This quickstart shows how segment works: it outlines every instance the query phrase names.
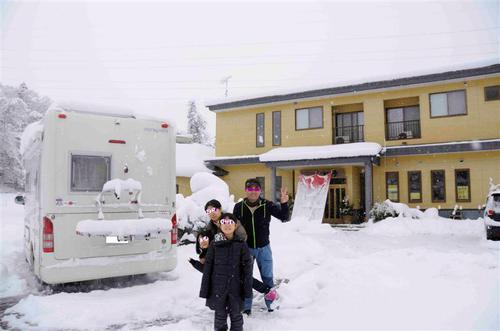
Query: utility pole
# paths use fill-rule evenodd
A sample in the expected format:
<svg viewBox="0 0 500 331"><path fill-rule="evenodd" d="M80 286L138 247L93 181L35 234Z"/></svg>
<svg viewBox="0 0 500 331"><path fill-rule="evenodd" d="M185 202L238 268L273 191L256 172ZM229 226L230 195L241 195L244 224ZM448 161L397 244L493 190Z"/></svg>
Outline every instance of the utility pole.
<svg viewBox="0 0 500 331"><path fill-rule="evenodd" d="M232 78L231 74L230 76L225 77L221 79L220 83L223 84L225 84L225 97L229 96L228 95L228 82L230 78Z"/></svg>

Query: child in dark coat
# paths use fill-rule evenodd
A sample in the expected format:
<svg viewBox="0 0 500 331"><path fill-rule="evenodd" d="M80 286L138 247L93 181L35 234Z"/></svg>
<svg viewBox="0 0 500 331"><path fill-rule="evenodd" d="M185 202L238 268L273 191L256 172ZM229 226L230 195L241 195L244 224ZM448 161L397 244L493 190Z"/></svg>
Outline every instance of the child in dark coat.
<svg viewBox="0 0 500 331"><path fill-rule="evenodd" d="M230 213L225 213L221 215L220 228L221 232L216 234L214 239L208 249L205 262L200 292L200 297L206 298L206 305L215 310L214 327L215 330L228 330L227 317L229 313L231 323L231 330L243 330L243 318L241 313L244 299L252 297L252 275L253 261L250 254L249 249L245 241L235 234L237 226L236 218Z"/></svg>

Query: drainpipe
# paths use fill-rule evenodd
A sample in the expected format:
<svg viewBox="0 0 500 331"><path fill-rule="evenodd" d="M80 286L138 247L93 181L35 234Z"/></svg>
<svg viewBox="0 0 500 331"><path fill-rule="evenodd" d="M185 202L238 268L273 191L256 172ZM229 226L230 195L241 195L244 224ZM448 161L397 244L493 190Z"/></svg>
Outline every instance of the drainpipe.
<svg viewBox="0 0 500 331"><path fill-rule="evenodd" d="M276 201L276 167L272 166L271 167L271 188L271 199L270 199L274 204Z"/></svg>
<svg viewBox="0 0 500 331"><path fill-rule="evenodd" d="M371 161L367 161L364 165L364 173L365 179L364 177L365 184L364 182L365 188L365 209L366 217L365 221L367 221L369 217L369 212L372 206L372 201L373 201L372 197L373 193L372 188L372 165Z"/></svg>

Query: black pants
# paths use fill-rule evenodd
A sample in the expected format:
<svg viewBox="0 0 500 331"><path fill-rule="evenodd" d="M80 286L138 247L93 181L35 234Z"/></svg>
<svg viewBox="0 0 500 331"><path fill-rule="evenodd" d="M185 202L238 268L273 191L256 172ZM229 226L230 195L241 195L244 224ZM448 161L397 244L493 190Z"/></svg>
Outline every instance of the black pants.
<svg viewBox="0 0 500 331"><path fill-rule="evenodd" d="M269 292L270 288L262 282L257 279L253 278L252 288L260 293L266 294ZM191 258L189 261L195 269L203 273L203 269L204 265L199 261Z"/></svg>
<svg viewBox="0 0 500 331"><path fill-rule="evenodd" d="M230 296L232 295L226 295L225 299L218 300L215 307L214 330L219 331L224 331L228 330L227 319L228 314L231 322L231 331L243 331L243 317L240 311L242 306L241 298Z"/></svg>

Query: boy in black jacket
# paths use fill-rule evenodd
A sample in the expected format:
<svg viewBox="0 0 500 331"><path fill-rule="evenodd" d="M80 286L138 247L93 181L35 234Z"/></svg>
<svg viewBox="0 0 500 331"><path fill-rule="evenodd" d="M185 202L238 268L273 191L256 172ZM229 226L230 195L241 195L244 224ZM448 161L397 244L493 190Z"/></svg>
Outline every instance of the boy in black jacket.
<svg viewBox="0 0 500 331"><path fill-rule="evenodd" d="M214 330L227 330L227 315L229 314L231 322L231 330L243 330L243 318L241 313L243 300L252 296L252 274L253 262L247 244L239 237L234 235L237 226L235 217L229 213L225 213L221 215L220 225L221 233L217 233L209 247L206 256L200 292L200 297L207 299L206 303L210 308L215 310L214 325Z"/></svg>
<svg viewBox="0 0 500 331"><path fill-rule="evenodd" d="M270 232L269 230L271 215L284 222L289 221L288 193L286 189L281 188L280 204L274 204L273 202L260 198L261 188L260 182L253 178L246 181L245 186L246 198L242 201L237 203L234 208L233 213L239 220L245 229L248 237L247 242L251 254L257 262L263 283L270 288L274 287L273 272L273 263L272 254L269 237ZM277 298L276 290L272 289L265 295L265 300L268 311L272 311L271 303ZM251 315L252 298L245 298L244 311L247 315Z"/></svg>

